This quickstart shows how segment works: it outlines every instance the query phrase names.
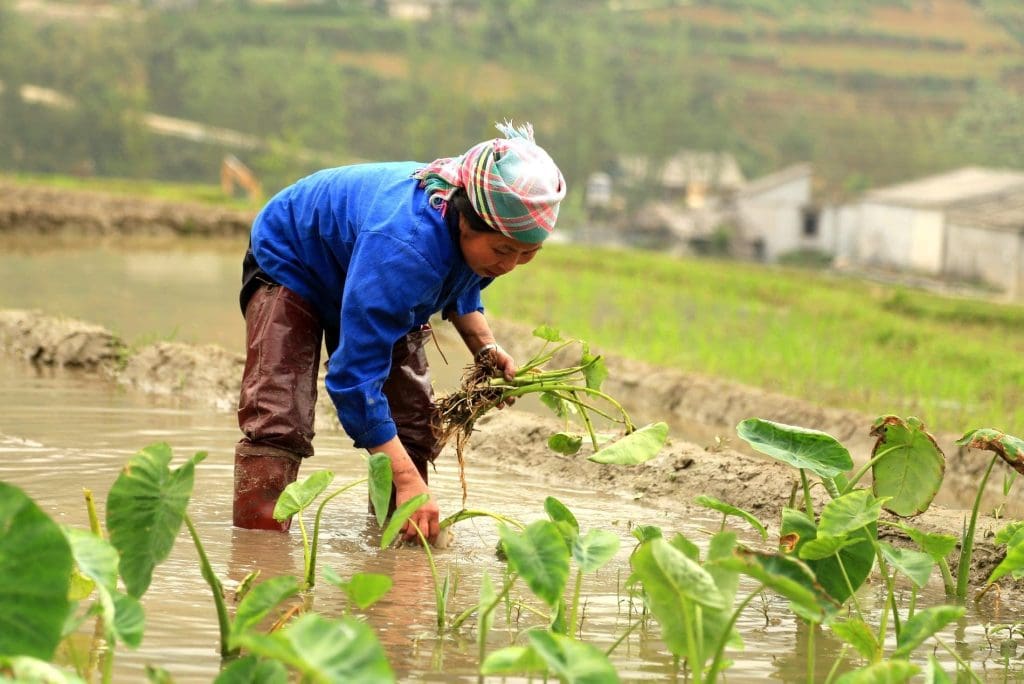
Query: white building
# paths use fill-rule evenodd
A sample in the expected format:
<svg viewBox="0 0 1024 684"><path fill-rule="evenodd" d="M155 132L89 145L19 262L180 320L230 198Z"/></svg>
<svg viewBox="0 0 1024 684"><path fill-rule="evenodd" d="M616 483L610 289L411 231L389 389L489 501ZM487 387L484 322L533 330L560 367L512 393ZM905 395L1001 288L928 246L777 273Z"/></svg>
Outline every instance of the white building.
<svg viewBox="0 0 1024 684"><path fill-rule="evenodd" d="M843 221L837 221L836 254L850 264L959 280L984 282L1015 297L1022 296L1022 262L1024 258L1024 172L976 167L965 168L867 192L861 200L849 206Z"/></svg>
<svg viewBox="0 0 1024 684"><path fill-rule="evenodd" d="M834 247L833 222L822 220L820 209L813 204L813 171L810 164L800 163L748 182L736 193L735 203L739 225L739 235L745 251L756 259L773 262L785 254L801 250L813 250L831 254Z"/></svg>

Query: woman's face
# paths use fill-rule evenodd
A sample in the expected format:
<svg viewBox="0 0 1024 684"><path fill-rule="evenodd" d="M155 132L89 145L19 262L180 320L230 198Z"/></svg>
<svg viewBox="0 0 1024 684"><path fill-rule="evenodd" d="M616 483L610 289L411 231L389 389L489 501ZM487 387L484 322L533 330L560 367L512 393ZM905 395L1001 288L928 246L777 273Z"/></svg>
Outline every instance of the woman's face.
<svg viewBox="0 0 1024 684"><path fill-rule="evenodd" d="M469 267L479 276L494 278L510 273L515 267L530 262L541 248L541 244L534 244L518 241L497 232L480 232L470 228L464 216L459 216L459 223L461 251Z"/></svg>

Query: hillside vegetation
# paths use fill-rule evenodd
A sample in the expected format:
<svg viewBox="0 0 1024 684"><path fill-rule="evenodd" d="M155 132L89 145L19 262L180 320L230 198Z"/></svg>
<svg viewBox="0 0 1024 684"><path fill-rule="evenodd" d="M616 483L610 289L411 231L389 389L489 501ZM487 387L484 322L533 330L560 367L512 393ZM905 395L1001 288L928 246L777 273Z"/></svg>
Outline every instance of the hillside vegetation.
<svg viewBox="0 0 1024 684"><path fill-rule="evenodd" d="M590 1L458 0L428 23L389 19L383 2L268 5L200 0L194 7L160 10L157 5L114 4L76 15L0 0L0 171L89 174L196 181L214 181L223 152L233 151L252 166L270 192L317 166L366 159L426 159L458 153L474 141L496 134L491 123L508 118L534 121L539 139L561 163L577 201L585 178L594 170L612 170L620 154L641 154L660 160L682 148L719 149L735 153L750 177L795 161L813 160L825 194L837 195L966 163L1024 166L1021 91L1024 87L1024 10L1015 0L884 0L833 2L818 0ZM142 124L141 113L154 112L241 131L266 141L258 149L234 149L155 136ZM71 106L57 107L22 101L17 94L26 83L56 90L70 97Z"/></svg>

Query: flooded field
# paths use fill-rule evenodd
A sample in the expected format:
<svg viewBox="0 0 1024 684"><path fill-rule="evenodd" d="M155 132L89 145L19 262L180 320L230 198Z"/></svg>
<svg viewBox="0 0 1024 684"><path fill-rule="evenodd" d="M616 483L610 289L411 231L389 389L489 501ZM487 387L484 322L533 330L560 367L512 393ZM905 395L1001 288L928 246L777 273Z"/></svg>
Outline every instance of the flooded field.
<svg viewBox="0 0 1024 684"><path fill-rule="evenodd" d="M229 592L250 571L260 568L263 577L302 573L303 558L298 530L286 535L236 530L230 524L233 445L238 436L234 415L185 398L146 395L76 372L36 368L0 353L0 453L0 479L21 487L61 524L87 528L83 488L93 490L102 515L106 493L124 463L142 447L157 441L170 443L179 462L201 450L210 455L198 468L190 510L214 567ZM136 345L164 339L237 348L243 330L235 299L239 256L232 252L97 250L0 254L0 308L34 308L102 324ZM437 634L432 581L424 553L414 548L379 550L376 525L367 514L364 490L357 488L330 503L318 563L346 577L356 572L384 572L395 580L390 594L365 612L400 681L477 681L474 619L456 633ZM570 481L514 474L469 464L469 506L528 522L544 518L543 499L554 495L576 515L582 531L599 528L614 532L622 542L616 560L583 582L583 641L609 649L637 618L638 604L626 591L633 526L644 524L682 533L703 547L719 519L651 506L626 491L610 494ZM210 682L219 670L217 618L190 541L184 533L143 600L147 618L146 638L138 651L118 649L115 681L142 681L147 663L168 669L175 682ZM783 599L768 595L751 603L737 624L746 648L728 651L734 663L725 681L806 681L808 630L796 622ZM1020 654L1000 649L1000 637L985 632L993 626L1018 622L1024 617L1014 597L992 597L941 634L983 681L1020 681L1024 676ZM499 577L505 565L494 555L498 536L493 521L479 519L458 524L453 545L435 556L442 574L449 573L457 584L448 609L453 616L476 602L483 572ZM634 630L610 655L624 681L671 681L674 661L653 627ZM341 433L320 432L316 456L299 475L331 468L339 484L364 477L363 457ZM430 482L445 516L460 506L461 488L453 459L442 460ZM824 681L843 646L826 630L815 631L816 681ZM544 622L524 607L510 626L499 618L489 640L491 650L511 643L522 629ZM320 581L313 596L315 610L329 617L347 610L341 591ZM883 603L882 587L871 581L857 594L862 607L875 614ZM918 606L944 602L936 572ZM459 371L441 368L439 387L451 386ZM763 545L746 527L738 528L748 544ZM952 672L953 657L939 649L935 655ZM690 500L698 491L679 492Z"/></svg>

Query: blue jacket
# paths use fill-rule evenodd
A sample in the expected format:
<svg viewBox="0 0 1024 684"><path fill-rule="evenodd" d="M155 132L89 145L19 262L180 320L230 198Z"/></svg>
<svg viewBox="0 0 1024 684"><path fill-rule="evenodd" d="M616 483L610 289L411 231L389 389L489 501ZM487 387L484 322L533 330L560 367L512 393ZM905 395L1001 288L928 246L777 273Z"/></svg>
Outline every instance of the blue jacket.
<svg viewBox="0 0 1024 684"><path fill-rule="evenodd" d="M336 333L339 342L328 362L326 388L337 409L341 423L358 448L370 448L384 443L398 434L382 389L390 371L392 347L402 336L424 324L437 312L461 314L483 310L479 291L492 281L473 274L461 255L456 235L410 174L426 165L409 161L348 166L323 170L302 179L274 196L255 219L250 247L257 263L272 279L299 294L316 309L325 330Z"/></svg>

